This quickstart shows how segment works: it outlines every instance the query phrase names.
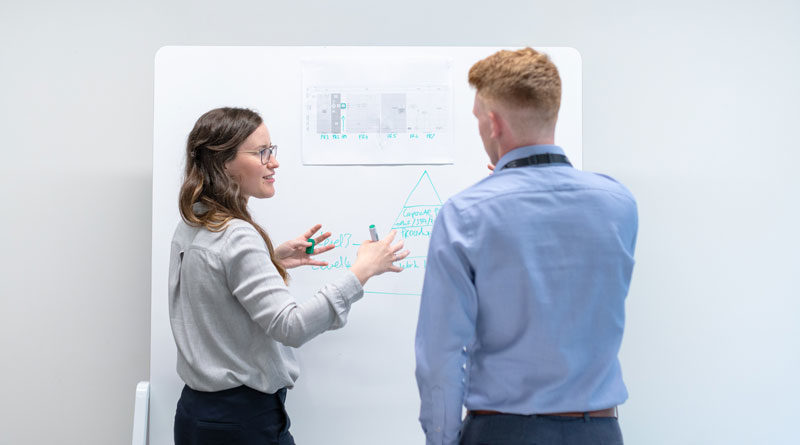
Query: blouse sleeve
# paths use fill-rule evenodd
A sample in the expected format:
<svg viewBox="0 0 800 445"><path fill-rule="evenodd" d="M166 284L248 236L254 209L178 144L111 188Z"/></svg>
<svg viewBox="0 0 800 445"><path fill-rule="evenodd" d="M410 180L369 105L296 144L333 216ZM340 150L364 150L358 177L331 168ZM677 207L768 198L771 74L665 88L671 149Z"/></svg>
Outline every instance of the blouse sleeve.
<svg viewBox="0 0 800 445"><path fill-rule="evenodd" d="M299 304L294 299L271 260L265 244L259 233L253 227L249 226L228 227L229 234L221 255L229 290L242 305L252 319L262 327L270 337L287 346L298 347L326 330L336 329L345 325L351 304L363 297L363 288L353 273L348 271L344 276L318 290L311 299Z"/></svg>

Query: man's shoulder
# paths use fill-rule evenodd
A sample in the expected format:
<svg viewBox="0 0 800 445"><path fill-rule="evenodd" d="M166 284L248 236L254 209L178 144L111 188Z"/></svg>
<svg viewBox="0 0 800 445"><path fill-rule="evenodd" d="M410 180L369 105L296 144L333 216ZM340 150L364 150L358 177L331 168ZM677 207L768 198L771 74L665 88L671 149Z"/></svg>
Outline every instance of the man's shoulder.
<svg viewBox="0 0 800 445"><path fill-rule="evenodd" d="M587 172L579 171L587 187L603 190L609 193L622 197L626 197L635 203L633 195L626 186L616 179L606 174L594 172Z"/></svg>
<svg viewBox="0 0 800 445"><path fill-rule="evenodd" d="M445 206L449 206L457 210L461 210L470 207L496 195L504 190L504 187L500 181L495 181L491 174L454 195L445 202Z"/></svg>
<svg viewBox="0 0 800 445"><path fill-rule="evenodd" d="M616 179L606 174L584 171L572 168L565 168L556 170L538 171L536 175L530 175L535 171L519 169L497 173L490 175L451 197L445 204L451 206L456 210L462 211L490 200L515 199L520 194L529 194L559 192L577 192L583 190L592 191L614 196L628 200L635 205L635 200L629 189Z"/></svg>

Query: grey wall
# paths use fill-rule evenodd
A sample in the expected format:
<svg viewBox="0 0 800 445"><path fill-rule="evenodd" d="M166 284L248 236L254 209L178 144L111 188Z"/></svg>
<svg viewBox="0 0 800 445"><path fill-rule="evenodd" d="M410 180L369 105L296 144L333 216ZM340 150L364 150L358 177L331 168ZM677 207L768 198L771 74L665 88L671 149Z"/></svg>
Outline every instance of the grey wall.
<svg viewBox="0 0 800 445"><path fill-rule="evenodd" d="M794 123L800 121L800 3L790 0L758 6L755 2L508 2L351 1L331 2L201 1L168 3L145 0L134 5L109 2L0 3L0 192L2 196L0 259L0 444L119 444L129 442L135 383L148 377L153 56L162 45L338 45L504 45L573 46L582 53L584 66L584 168L609 173L628 185L639 200L641 224L637 264L628 305L628 326L621 356L631 398L620 411L627 443L792 444L800 440L792 425L795 403L800 397L800 284L798 176L794 174L800 161Z"/></svg>

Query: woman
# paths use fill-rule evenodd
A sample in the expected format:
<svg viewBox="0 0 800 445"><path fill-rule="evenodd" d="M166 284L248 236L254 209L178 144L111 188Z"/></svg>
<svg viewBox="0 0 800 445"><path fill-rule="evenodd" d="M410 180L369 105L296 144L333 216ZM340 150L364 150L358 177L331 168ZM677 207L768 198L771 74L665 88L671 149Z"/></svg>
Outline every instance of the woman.
<svg viewBox="0 0 800 445"><path fill-rule="evenodd" d="M306 302L298 305L287 289L287 269L303 265L326 265L305 253L308 241L322 226L316 225L299 237L275 248L266 232L254 221L247 208L249 198L271 198L275 193L275 172L279 165L269 132L259 115L248 109L220 108L208 112L199 118L188 138L185 179L180 191L179 205L182 218L172 240L169 282L170 321L178 351L177 370L185 385L176 410L174 435L176 444L294 444L284 406L286 388L291 388L299 374L293 350L322 332L343 326L352 303L363 297L363 284L371 277L387 271L402 271L392 262L405 258L409 251L400 252L402 241L392 245L394 232L379 242L363 241L353 266L341 278L325 286ZM315 255L330 250L333 245L316 249ZM318 244L331 235L326 233L315 239Z"/></svg>

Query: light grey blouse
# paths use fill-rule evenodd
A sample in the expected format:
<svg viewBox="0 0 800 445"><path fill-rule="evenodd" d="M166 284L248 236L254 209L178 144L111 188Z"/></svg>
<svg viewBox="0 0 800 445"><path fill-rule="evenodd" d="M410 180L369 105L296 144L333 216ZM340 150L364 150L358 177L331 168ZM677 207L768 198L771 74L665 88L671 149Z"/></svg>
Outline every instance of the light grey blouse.
<svg viewBox="0 0 800 445"><path fill-rule="evenodd" d="M232 220L224 231L216 232L190 226L181 220L172 239L169 275L169 307L170 321L178 352L177 373L190 388L201 391L219 391L242 385L267 393L273 393L284 387L292 387L299 374L293 350L324 331L344 327L351 304L363 297L363 289L357 278L350 272L316 292L313 297L299 305L290 293L270 259L266 244L253 226L243 220Z"/></svg>

